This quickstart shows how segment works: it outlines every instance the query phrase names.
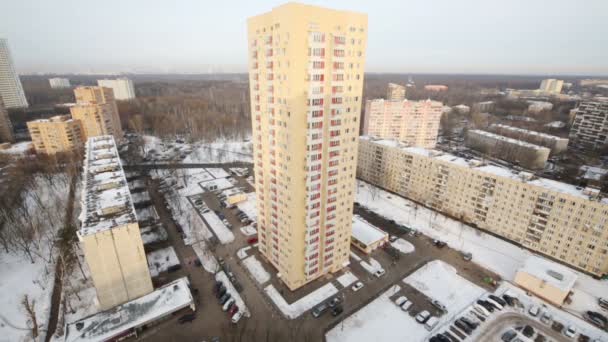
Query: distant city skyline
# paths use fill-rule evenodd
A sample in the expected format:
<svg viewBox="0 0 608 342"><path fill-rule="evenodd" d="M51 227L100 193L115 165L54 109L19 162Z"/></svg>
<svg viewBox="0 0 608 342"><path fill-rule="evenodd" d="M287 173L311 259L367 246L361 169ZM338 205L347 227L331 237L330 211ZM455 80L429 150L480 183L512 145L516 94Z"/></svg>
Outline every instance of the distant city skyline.
<svg viewBox="0 0 608 342"><path fill-rule="evenodd" d="M595 75L608 75L608 47L604 42L605 26L602 15L608 12L608 1L590 0L580 3L563 0L554 0L549 7L546 1L515 0L510 2L471 0L397 1L370 2L365 0L331 1L312 0L303 3L366 13L369 19L369 36L366 72L475 74ZM186 0L175 3L160 1L127 1L109 0L103 3L92 3L63 0L48 2L23 0L5 5L0 13L0 37L7 38L17 70L22 74L47 73L80 73L99 74L122 73L192 73L247 72L246 17L265 12L287 1L261 1L211 2Z"/></svg>

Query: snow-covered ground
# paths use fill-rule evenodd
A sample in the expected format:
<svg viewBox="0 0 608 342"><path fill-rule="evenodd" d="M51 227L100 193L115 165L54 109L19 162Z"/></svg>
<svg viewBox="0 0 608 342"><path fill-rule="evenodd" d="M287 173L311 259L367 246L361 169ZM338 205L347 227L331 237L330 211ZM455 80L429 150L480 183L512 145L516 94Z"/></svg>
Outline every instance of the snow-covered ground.
<svg viewBox="0 0 608 342"><path fill-rule="evenodd" d="M193 145L193 152L184 159L182 163L224 163L240 161L248 162L252 162L252 144L248 141L219 140L209 143L197 143Z"/></svg>
<svg viewBox="0 0 608 342"><path fill-rule="evenodd" d="M371 274L373 274L378 271L383 270L382 266L378 261L371 257L369 257L369 262L364 261L366 260L362 260L361 259L360 264L365 270Z"/></svg>
<svg viewBox="0 0 608 342"><path fill-rule="evenodd" d="M390 298L401 290L400 285L394 285L379 297L340 323L326 334L327 341L331 342L404 341L423 341L432 334L421 324L417 323L410 314L401 310ZM451 318L450 313L457 313L476 300L485 291L458 275L453 267L440 261L436 260L430 262L403 280L429 297L440 301L447 307L448 313L440 318L440 323Z"/></svg>
<svg viewBox="0 0 608 342"><path fill-rule="evenodd" d="M347 272L337 278L337 281L345 288L357 281L358 281L358 279L355 275L350 272Z"/></svg>
<svg viewBox="0 0 608 342"><path fill-rule="evenodd" d="M255 254L244 259L242 262L249 272L258 283L258 284L262 285L270 280L270 275L264 268L260 261L256 259Z"/></svg>
<svg viewBox="0 0 608 342"><path fill-rule="evenodd" d="M31 341L29 320L21 303L27 294L29 302L35 302L34 306L39 329L39 338L44 339L48 322L55 272L55 264L56 258L54 249L50 249L59 229L63 226L69 188L69 177L65 174L58 174L48 177L39 176L34 178L30 186L25 190L22 205L25 211L15 212L16 218L7 223L3 229L13 229L24 233L31 234L31 239L19 239L15 241L29 241L29 247L32 254L33 261L25 254L23 249L19 247L17 242L8 244L9 252L6 252L5 247L0 247L0 316L0 340L7 341Z"/></svg>
<svg viewBox="0 0 608 342"><path fill-rule="evenodd" d="M252 221L256 222L257 220L256 197L256 196L255 192L249 192L251 193L247 193L247 200L236 204L238 208L246 214Z"/></svg>
<svg viewBox="0 0 608 342"><path fill-rule="evenodd" d="M0 154L3 153L8 154L19 155L24 154L33 150L33 146L32 142L28 141L24 142L21 142L13 144L8 148L3 150L0 150Z"/></svg>
<svg viewBox="0 0 608 342"><path fill-rule="evenodd" d="M180 263L178 258L173 247L170 246L165 248L154 251L147 254L147 259L151 277L157 276L161 273L166 271L172 266L177 265Z"/></svg>
<svg viewBox="0 0 608 342"><path fill-rule="evenodd" d="M294 319L300 316L305 312L339 292L337 289L332 283L328 283L291 304L289 305L273 285L268 285L264 290L268 296L285 316L290 319Z"/></svg>
<svg viewBox="0 0 608 342"><path fill-rule="evenodd" d="M230 231L213 211L210 211L202 215L203 217L215 234L220 242L220 243L225 244L229 243L234 241L234 234Z"/></svg>
<svg viewBox="0 0 608 342"><path fill-rule="evenodd" d="M465 224L447 217L438 212L431 210L406 199L389 193L362 181L358 181L356 200L363 206L388 219L393 219L398 223L412 227L426 235L447 242L450 247L473 254L473 260L484 267L495 272L505 279L513 281L517 270L532 253L515 245L482 232ZM578 279L574 286L574 293L571 304L566 305L567 309L580 313L586 310L600 311L597 302L597 298L604 296L608 293L608 281L601 281L574 270L578 274Z"/></svg>
<svg viewBox="0 0 608 342"><path fill-rule="evenodd" d="M222 168L206 168L205 170L215 178L217 179L221 178L225 178L231 176Z"/></svg>
<svg viewBox="0 0 608 342"><path fill-rule="evenodd" d="M197 256L201 262L204 269L208 272L214 274L219 269L219 265L214 255L208 248L204 240L191 245Z"/></svg>
<svg viewBox="0 0 608 342"><path fill-rule="evenodd" d="M404 239L400 238L395 241L396 242L391 242L391 246L398 250L402 253L406 254L414 252L415 248L411 243Z"/></svg>

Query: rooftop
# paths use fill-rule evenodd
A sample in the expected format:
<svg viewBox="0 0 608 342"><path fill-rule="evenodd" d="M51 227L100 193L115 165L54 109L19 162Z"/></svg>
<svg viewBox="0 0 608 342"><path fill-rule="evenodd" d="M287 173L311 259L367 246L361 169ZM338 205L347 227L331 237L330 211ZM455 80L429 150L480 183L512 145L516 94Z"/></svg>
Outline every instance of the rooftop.
<svg viewBox="0 0 608 342"><path fill-rule="evenodd" d="M361 136L360 139L372 142L376 144L397 148L405 152L439 160L444 162L453 164L501 177L510 179L537 186L548 190L562 193L587 199L598 198L595 192L590 196L588 189L557 181L538 177L528 172L514 170L507 167L490 163L482 160L470 158L464 158L440 151L436 150L431 150L418 147L407 147L407 145L399 143L393 140L379 139L368 136ZM603 198L602 203L608 204L608 198Z"/></svg>
<svg viewBox="0 0 608 342"><path fill-rule="evenodd" d="M514 132L522 133L523 134L534 135L548 139L554 140L557 141L562 140L566 140L568 139L540 132L528 130L520 128L507 125L499 124L493 124L492 123L491 128L496 127L500 128Z"/></svg>
<svg viewBox="0 0 608 342"><path fill-rule="evenodd" d="M548 148L541 146L529 143L524 141L511 138L497 134L481 130L470 130L467 132L482 135L494 139L506 142L507 143L515 145L519 145L525 147L536 150L549 150Z"/></svg>
<svg viewBox="0 0 608 342"><path fill-rule="evenodd" d="M389 236L387 233L368 223L368 222L357 216L354 216L352 223L352 235L355 239L364 244L368 246Z"/></svg>
<svg viewBox="0 0 608 342"><path fill-rule="evenodd" d="M525 261L522 267L517 271L527 273L535 277L543 280L553 286L565 292L570 291L577 279L577 274L573 271L566 267L537 256L530 256Z"/></svg>
<svg viewBox="0 0 608 342"><path fill-rule="evenodd" d="M79 217L81 224L79 234L83 236L94 234L119 226L131 223L136 223L137 219L127 181L118 154L113 136L89 137L86 146L83 176L84 181L82 193L82 211Z"/></svg>
<svg viewBox="0 0 608 342"><path fill-rule="evenodd" d="M193 299L187 278L183 277L172 282L146 295L111 309L84 318L66 325L65 342L86 341L107 341L132 328L138 327L193 304Z"/></svg>

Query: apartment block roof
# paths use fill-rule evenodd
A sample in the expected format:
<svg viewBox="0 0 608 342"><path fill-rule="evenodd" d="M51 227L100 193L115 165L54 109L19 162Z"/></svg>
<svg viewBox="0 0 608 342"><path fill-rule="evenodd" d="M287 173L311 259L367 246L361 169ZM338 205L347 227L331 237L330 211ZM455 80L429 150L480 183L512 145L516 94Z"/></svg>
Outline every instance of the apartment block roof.
<svg viewBox="0 0 608 342"><path fill-rule="evenodd" d="M138 222L130 192L113 136L100 136L87 139L83 174L82 205L82 211L80 215L81 226L79 232L81 236L95 234L122 225Z"/></svg>
<svg viewBox="0 0 608 342"><path fill-rule="evenodd" d="M548 150L548 148L541 146L529 143L524 141L511 138L501 135L481 130L469 130L469 133L473 133L485 136L489 138L506 142L510 144L517 145L528 148L536 150Z"/></svg>
<svg viewBox="0 0 608 342"><path fill-rule="evenodd" d="M463 167L501 177L519 181L528 184L540 187L548 190L579 197L587 200L594 199L599 200L604 204L608 204L608 198L599 198L599 190L579 187L566 183L538 177L531 173L523 171L520 171L503 166L490 163L482 160L470 158L463 158L442 151L426 149L418 147L409 147L405 144L392 140L384 139L380 139L368 136L360 136L361 140L368 141L380 145L395 148L403 151L407 153L419 155L424 157L431 158Z"/></svg>
<svg viewBox="0 0 608 342"><path fill-rule="evenodd" d="M354 216L352 220L352 237L367 246L371 245L388 237L387 233L370 224L358 216Z"/></svg>

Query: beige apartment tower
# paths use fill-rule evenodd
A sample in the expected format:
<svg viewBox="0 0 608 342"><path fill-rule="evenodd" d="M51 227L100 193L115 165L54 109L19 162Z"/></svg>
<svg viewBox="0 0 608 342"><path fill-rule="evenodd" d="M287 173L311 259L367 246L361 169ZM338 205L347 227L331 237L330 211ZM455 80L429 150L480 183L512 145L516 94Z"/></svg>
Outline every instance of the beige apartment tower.
<svg viewBox="0 0 608 342"><path fill-rule="evenodd" d="M10 142L9 143L15 142L14 141L13 127L11 122L7 111L5 107L1 95L0 97L0 143Z"/></svg>
<svg viewBox="0 0 608 342"><path fill-rule="evenodd" d="M387 95L386 99L392 101L400 101L405 99L406 94L406 90L405 86L393 83L389 83L387 89Z"/></svg>
<svg viewBox="0 0 608 342"><path fill-rule="evenodd" d="M144 295L150 293L153 289L139 227L132 200L113 136L100 136L87 139L83 175L84 182L82 193L82 211L80 215L81 224L78 235L95 287L99 306L103 310L108 309Z"/></svg>
<svg viewBox="0 0 608 342"><path fill-rule="evenodd" d="M260 253L276 268L282 281L293 290L325 274L338 271L348 264L355 182L358 131L361 107L367 32L367 15L358 13L334 10L294 3L289 3L248 20L249 68L252 119Z"/></svg>
<svg viewBox="0 0 608 342"><path fill-rule="evenodd" d="M373 139L361 136L358 157L357 176L361 179L403 196L469 224L497 235L569 265L597 276L608 275L608 198L603 198L598 190L589 188L584 189L564 183L537 177L531 173L521 172L475 160L468 160L435 150L407 147L394 141Z"/></svg>
<svg viewBox="0 0 608 342"><path fill-rule="evenodd" d="M381 99L366 100L363 128L363 134L386 139L392 139L400 141L412 146L431 148L435 148L442 112L443 104L439 102L429 100L417 101Z"/></svg>
<svg viewBox="0 0 608 342"><path fill-rule="evenodd" d="M77 105L70 107L72 118L81 122L84 134L86 138L105 135L111 135L118 140L122 139L123 133L117 108L112 89L103 87L94 86L78 87L74 90Z"/></svg>
<svg viewBox="0 0 608 342"><path fill-rule="evenodd" d="M32 141L36 153L41 154L53 155L57 153L72 152L78 151L83 147L84 141L84 136L79 122L75 120L71 119L69 115L55 116L48 119L43 119L26 122Z"/></svg>

